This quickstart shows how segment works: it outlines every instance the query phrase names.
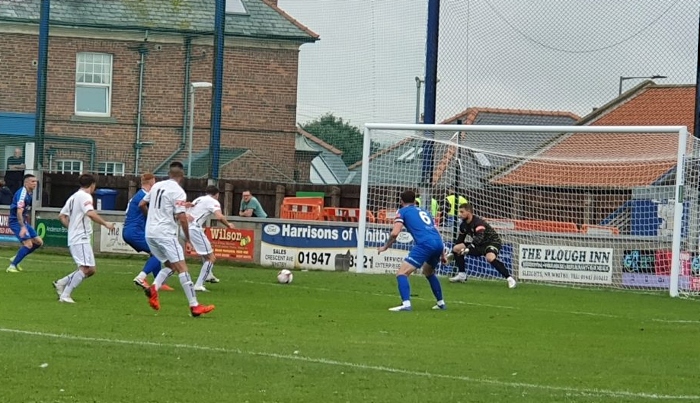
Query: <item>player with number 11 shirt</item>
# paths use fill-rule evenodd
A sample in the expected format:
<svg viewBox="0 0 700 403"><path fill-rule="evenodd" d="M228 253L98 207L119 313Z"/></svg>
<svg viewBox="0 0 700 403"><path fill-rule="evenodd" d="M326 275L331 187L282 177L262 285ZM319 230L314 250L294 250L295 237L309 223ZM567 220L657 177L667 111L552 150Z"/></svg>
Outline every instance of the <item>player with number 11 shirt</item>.
<svg viewBox="0 0 700 403"><path fill-rule="evenodd" d="M184 177L183 169L176 167L172 167L169 172L169 179L154 184L149 193L144 196L138 206L147 214L146 229L146 240L153 256L159 259L166 267L159 272L153 284L145 290L150 306L156 310L160 310L160 303L158 295L158 289L173 271L177 273L186 296L188 300L192 316L198 316L210 312L214 309L213 305L200 305L197 300L182 248L178 240L178 222L182 228L186 243L190 243L188 220L186 214L186 194L180 185Z"/></svg>

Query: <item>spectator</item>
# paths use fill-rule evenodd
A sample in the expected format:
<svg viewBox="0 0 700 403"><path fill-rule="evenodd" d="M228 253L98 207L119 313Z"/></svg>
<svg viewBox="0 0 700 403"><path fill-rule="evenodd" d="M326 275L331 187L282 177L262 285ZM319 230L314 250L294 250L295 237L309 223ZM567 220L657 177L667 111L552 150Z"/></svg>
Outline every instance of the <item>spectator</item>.
<svg viewBox="0 0 700 403"><path fill-rule="evenodd" d="M11 191L13 195L23 184L24 171L26 167L24 157L22 153L22 149L18 147L19 148L15 148L13 156L8 157L5 178L6 185Z"/></svg>
<svg viewBox="0 0 700 403"><path fill-rule="evenodd" d="M267 215L257 199L258 198L253 197L249 190L244 190L242 194L242 199L239 211L239 215L243 217L248 217L267 218Z"/></svg>
<svg viewBox="0 0 700 403"><path fill-rule="evenodd" d="M4 180L0 179L0 205L11 205L13 196L13 194L10 188L6 186Z"/></svg>

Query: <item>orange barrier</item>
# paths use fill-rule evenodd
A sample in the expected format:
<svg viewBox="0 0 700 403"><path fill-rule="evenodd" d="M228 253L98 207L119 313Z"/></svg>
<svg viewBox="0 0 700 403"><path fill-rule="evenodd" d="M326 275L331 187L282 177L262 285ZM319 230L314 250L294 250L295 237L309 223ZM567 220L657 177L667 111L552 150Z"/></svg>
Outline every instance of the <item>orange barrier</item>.
<svg viewBox="0 0 700 403"><path fill-rule="evenodd" d="M328 207L323 208L323 219L326 221L359 222L360 212L360 208L346 208ZM367 221L374 224L375 220L374 214L371 211L367 211Z"/></svg>
<svg viewBox="0 0 700 403"><path fill-rule="evenodd" d="M609 226L603 226L583 224L581 230L581 232L585 234L602 235L619 235L620 231L617 227Z"/></svg>
<svg viewBox="0 0 700 403"><path fill-rule="evenodd" d="M491 225L491 227L498 231L499 230L516 230L516 224L517 220L503 219L496 219L484 218L485 221Z"/></svg>
<svg viewBox="0 0 700 403"><path fill-rule="evenodd" d="M528 231L554 232L559 233L578 233L580 232L576 224L571 222L543 221L520 220L516 220L515 225L515 230Z"/></svg>
<svg viewBox="0 0 700 403"><path fill-rule="evenodd" d="M324 202L322 198L308 198L288 197L283 200L281 208L281 218L284 219L309 220L319 221L323 219L323 206Z"/></svg>
<svg viewBox="0 0 700 403"><path fill-rule="evenodd" d="M319 197L285 197L283 200L283 204L310 204L319 205L322 209L324 206L324 199Z"/></svg>
<svg viewBox="0 0 700 403"><path fill-rule="evenodd" d="M389 224L393 224L396 217L396 210L388 211L390 210L388 210L383 209L378 211L377 218L377 222L380 223Z"/></svg>

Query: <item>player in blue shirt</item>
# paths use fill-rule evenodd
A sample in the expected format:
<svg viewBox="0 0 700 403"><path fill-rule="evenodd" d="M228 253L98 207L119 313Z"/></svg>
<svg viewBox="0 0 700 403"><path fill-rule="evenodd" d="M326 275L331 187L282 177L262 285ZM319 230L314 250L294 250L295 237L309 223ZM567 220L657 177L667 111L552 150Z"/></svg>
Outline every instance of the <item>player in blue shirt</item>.
<svg viewBox="0 0 700 403"><path fill-rule="evenodd" d="M19 265L22 260L28 255L37 249L42 246L43 242L29 222L32 205L33 193L37 186L37 180L35 176L27 173L24 177L24 185L15 193L10 207L9 226L22 245L16 255L11 259L11 263L5 272L16 273L22 271Z"/></svg>
<svg viewBox="0 0 700 403"><path fill-rule="evenodd" d="M146 280L148 274L153 274L154 278L158 274L161 268L161 264L159 260L152 255L145 238L146 217L139 207L139 203L150 190L155 183L155 175L148 173L141 175L141 184L142 188L136 193L128 203L125 215L125 219L122 237L125 242L138 252L147 252L150 256L143 269L133 281L138 286L146 290L149 286ZM165 284L160 288L163 290L173 290Z"/></svg>
<svg viewBox="0 0 700 403"><path fill-rule="evenodd" d="M437 302L433 309L438 310L446 309L439 280L435 274L435 268L440 261L445 262L444 243L429 213L415 205L415 191L407 190L401 194L401 207L398 211L391 234L385 245L379 248L379 253L386 251L395 241L404 227L412 236L415 243L407 256L402 263L396 275L399 293L403 304L389 309L391 311L412 311L410 297L410 284L408 278L415 270L422 267L422 271L429 283Z"/></svg>

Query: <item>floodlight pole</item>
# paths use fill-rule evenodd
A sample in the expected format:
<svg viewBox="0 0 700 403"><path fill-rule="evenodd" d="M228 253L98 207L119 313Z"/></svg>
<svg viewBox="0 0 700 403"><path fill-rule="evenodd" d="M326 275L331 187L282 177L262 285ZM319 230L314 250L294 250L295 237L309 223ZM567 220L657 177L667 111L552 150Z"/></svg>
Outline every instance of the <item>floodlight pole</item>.
<svg viewBox="0 0 700 403"><path fill-rule="evenodd" d="M34 162L34 166L29 168L34 169L38 172L43 170L43 161L45 134L45 120L46 98L48 51L49 42L50 0L41 0L40 9L39 32L37 67L35 123L36 152Z"/></svg>
<svg viewBox="0 0 700 403"><path fill-rule="evenodd" d="M192 82L190 90L190 109L189 128L188 151L188 156L187 177L190 178L191 177L193 157L193 147L194 125L194 115L195 93L196 88L211 88L213 83L205 82Z"/></svg>
<svg viewBox="0 0 700 403"><path fill-rule="evenodd" d="M425 76L424 113L423 120L425 124L434 124L436 116L436 92L438 61L439 33L440 0L428 0L428 7L427 33L426 48L426 65ZM421 198L423 206L427 211L431 211L432 199L431 192L434 160L434 131L426 131L424 135L425 139L423 142L423 156L422 179L423 189L421 192Z"/></svg>
<svg viewBox="0 0 700 403"><path fill-rule="evenodd" d="M214 54L213 71L212 75L213 79L213 86L211 106L210 151L210 162L208 183L211 185L215 184L219 178L219 163L221 136L221 111L223 80L225 29L225 7L226 0L215 0L214 37Z"/></svg>

